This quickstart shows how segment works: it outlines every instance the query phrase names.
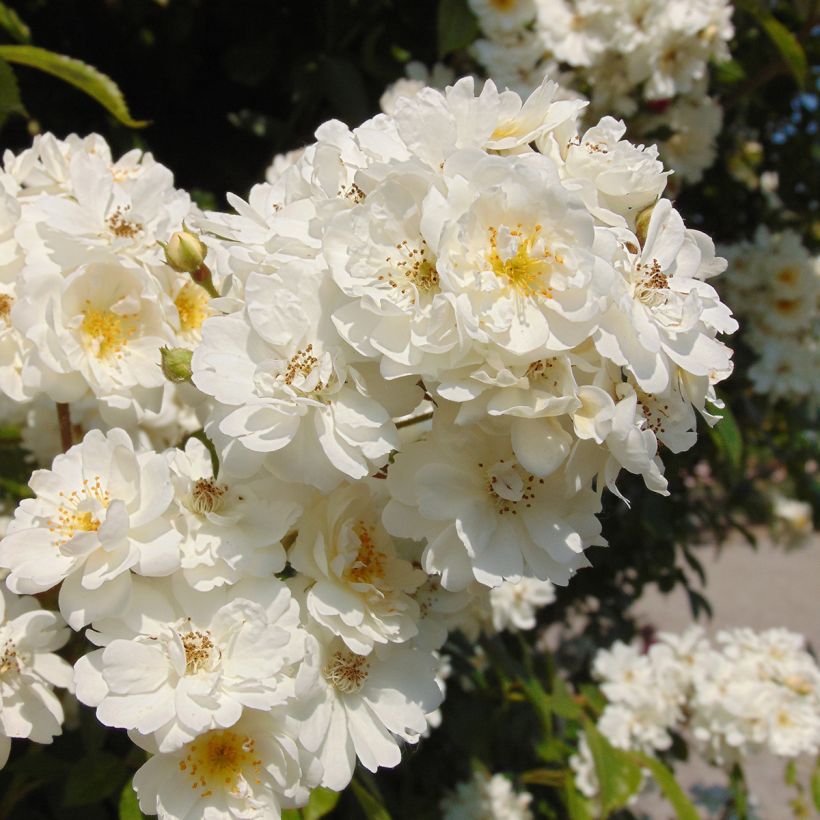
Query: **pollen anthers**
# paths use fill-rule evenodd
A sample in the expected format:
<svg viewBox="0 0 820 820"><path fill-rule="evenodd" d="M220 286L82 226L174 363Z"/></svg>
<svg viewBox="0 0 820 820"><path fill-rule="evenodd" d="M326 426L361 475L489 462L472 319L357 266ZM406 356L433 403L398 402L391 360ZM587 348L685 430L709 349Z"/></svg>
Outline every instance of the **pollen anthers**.
<svg viewBox="0 0 820 820"><path fill-rule="evenodd" d="M13 640L7 639L2 645L2 651L0 654L0 680L10 674L12 675L20 673L20 662L16 644Z"/></svg>
<svg viewBox="0 0 820 820"><path fill-rule="evenodd" d="M361 204L366 197L365 193L357 183L353 182L348 186L341 186L337 192L337 196L341 198L345 198L356 204Z"/></svg>
<svg viewBox="0 0 820 820"><path fill-rule="evenodd" d="M372 528L368 528L363 522L359 522L352 530L359 542L359 546L355 558L346 569L344 575L346 580L354 583L371 584L384 578L385 566L386 555L377 548L373 539Z"/></svg>
<svg viewBox="0 0 820 820"><path fill-rule="evenodd" d="M669 404L660 404L653 394L648 394L636 388L636 393L639 407L644 419L645 425L645 429L651 430L654 434L663 434L667 431L665 425L669 419Z"/></svg>
<svg viewBox="0 0 820 820"><path fill-rule="evenodd" d="M98 516L101 510L108 507L111 499L108 491L102 488L100 476L95 476L93 483L87 479L84 479L82 488L67 495L61 491L59 495L61 503L55 515L48 523L48 528L54 538L55 546L60 547L66 543L79 532L93 532L99 529L101 522Z"/></svg>
<svg viewBox="0 0 820 820"><path fill-rule="evenodd" d="M223 498L229 488L226 485L217 483L213 478L200 478L193 485L191 492L191 506L194 511L199 514L209 513L218 511L223 502Z"/></svg>
<svg viewBox="0 0 820 820"><path fill-rule="evenodd" d="M241 793L240 780L257 784L261 783L261 772L263 761L256 755L255 740L248 735L228 730L208 732L191 744L187 754L178 764L179 770L188 774L192 781L191 788L195 790L202 789L200 797L211 797L215 788L222 790L226 788L233 796Z"/></svg>
<svg viewBox="0 0 820 820"><path fill-rule="evenodd" d="M221 658L221 652L214 642L209 631L199 631L193 630L177 632L184 649L186 665L185 675L196 675L200 670L211 671Z"/></svg>
<svg viewBox="0 0 820 820"><path fill-rule="evenodd" d="M188 280L180 290L174 301L179 316L180 328L183 332L190 332L199 330L209 313L208 305L210 300L208 293L200 285Z"/></svg>
<svg viewBox="0 0 820 820"><path fill-rule="evenodd" d="M114 211L110 214L106 221L109 229L115 236L122 238L133 239L144 229L142 224L128 219L126 214L130 209L130 205L124 206L117 206Z"/></svg>
<svg viewBox="0 0 820 820"><path fill-rule="evenodd" d="M361 690L367 679L369 672L369 662L368 657L356 654L347 649L340 649L334 653L322 668L322 674L327 681L342 693L352 694Z"/></svg>
<svg viewBox="0 0 820 820"><path fill-rule="evenodd" d="M300 349L291 357L286 366L284 376L284 383L289 386L293 386L295 380L302 381L307 379L319 363L319 358L314 353L313 345L309 342L304 349ZM319 379L313 388L309 392L317 392L322 391L326 386Z"/></svg>
<svg viewBox="0 0 820 820"><path fill-rule="evenodd" d="M538 483L543 484L544 480L539 478L525 470L514 461L500 460L496 463L488 467L484 462L479 462L478 467L487 477L486 490L494 502L496 510L499 515L518 515L519 505L523 504L525 509L531 507L535 496L534 488Z"/></svg>
<svg viewBox="0 0 820 820"><path fill-rule="evenodd" d="M439 291L439 275L426 241L421 237L418 246L412 245L405 239L395 245L396 250L401 256L396 260L392 255L385 257L385 263L394 271L389 274L381 274L377 277L378 281L383 282L403 296L408 295L411 304L416 304L416 292L425 293L434 293Z"/></svg>
<svg viewBox="0 0 820 820"><path fill-rule="evenodd" d="M637 299L649 307L656 307L666 303L669 295L669 277L661 270L660 263L654 258L650 264L638 264L637 269L637 277L634 288L634 294Z"/></svg>
<svg viewBox="0 0 820 820"><path fill-rule="evenodd" d="M135 314L122 314L116 313L109 309L98 309L92 306L90 301L86 299L81 328L88 349L99 359L122 358L122 351L136 331L134 324Z"/></svg>
<svg viewBox="0 0 820 820"><path fill-rule="evenodd" d="M5 294L0 294L0 321L8 323L10 322L10 315L14 300L12 296Z"/></svg>
<svg viewBox="0 0 820 820"><path fill-rule="evenodd" d="M508 230L509 243L515 251L503 257L499 249L499 229L495 227L488 227L490 250L488 260L492 270L497 277L522 296L553 299L553 289L544 283L554 265L563 265L564 259L559 255L555 255L545 247L542 226L537 223L530 233L526 233L520 223L516 227Z"/></svg>
<svg viewBox="0 0 820 820"><path fill-rule="evenodd" d="M559 383L555 368L556 359L554 357L537 360L530 363L525 374L528 379L532 382L538 381L547 383L557 390L559 389Z"/></svg>

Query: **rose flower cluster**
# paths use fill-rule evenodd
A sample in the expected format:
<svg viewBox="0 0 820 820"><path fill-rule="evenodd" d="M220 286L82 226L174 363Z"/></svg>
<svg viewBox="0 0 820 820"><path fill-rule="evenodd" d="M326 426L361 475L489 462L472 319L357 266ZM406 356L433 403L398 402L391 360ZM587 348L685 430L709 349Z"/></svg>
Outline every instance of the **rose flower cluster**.
<svg viewBox="0 0 820 820"><path fill-rule="evenodd" d="M532 627L534 609L588 563L587 547L605 544L597 516L605 488L617 494L621 470L640 476L651 492L667 493L660 447L679 453L695 444L697 414L714 423L715 385L731 372L730 350L717 338L737 325L707 280L725 268L707 235L687 228L664 192L668 174L654 151L623 140L624 124L609 117L580 133L583 102L561 99L556 84L546 81L527 99L468 78L441 92L428 89L352 130L337 121L321 125L312 144L243 200L229 194L234 213L200 213L151 157L135 151L114 162L102 139L37 137L31 151L3 158L0 387L41 463L0 547L10 597L57 591L61 617L93 645L67 677L52 656L18 653L16 687L35 679L46 710L28 735L45 741L60 728L50 685L71 686L105 726L119 727L152 756L133 778L142 810L165 818L278 816L283 808L303 805L316 785L343 790L358 763L370 770L390 766L437 721L444 688L440 650L450 630L478 623L485 630ZM47 654L60 645L54 619L24 605L32 624L24 639ZM24 728L7 722L3 701L3 734L28 737Z"/></svg>

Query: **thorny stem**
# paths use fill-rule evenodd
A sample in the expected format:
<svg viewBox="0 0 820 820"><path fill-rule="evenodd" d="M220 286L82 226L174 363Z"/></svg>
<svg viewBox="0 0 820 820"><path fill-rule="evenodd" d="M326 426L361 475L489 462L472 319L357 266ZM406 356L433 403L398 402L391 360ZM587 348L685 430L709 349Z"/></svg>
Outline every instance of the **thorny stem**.
<svg viewBox="0 0 820 820"><path fill-rule="evenodd" d="M66 452L73 444L73 437L72 428L69 405L66 403L57 402L56 406L61 443L63 452Z"/></svg>

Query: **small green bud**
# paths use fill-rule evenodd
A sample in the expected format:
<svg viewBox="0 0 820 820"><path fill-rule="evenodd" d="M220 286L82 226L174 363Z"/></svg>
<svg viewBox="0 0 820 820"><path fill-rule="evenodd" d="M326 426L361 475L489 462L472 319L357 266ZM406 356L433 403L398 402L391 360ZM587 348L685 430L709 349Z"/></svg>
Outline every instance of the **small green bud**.
<svg viewBox="0 0 820 820"><path fill-rule="evenodd" d="M182 231L175 232L164 246L166 261L176 271L182 273L193 273L203 266L207 252L207 248L196 235L184 228Z"/></svg>
<svg viewBox="0 0 820 820"><path fill-rule="evenodd" d="M161 366L163 373L167 379L173 383L177 383L190 382L192 374L191 363L193 351L183 348L178 348L160 347L161 359Z"/></svg>

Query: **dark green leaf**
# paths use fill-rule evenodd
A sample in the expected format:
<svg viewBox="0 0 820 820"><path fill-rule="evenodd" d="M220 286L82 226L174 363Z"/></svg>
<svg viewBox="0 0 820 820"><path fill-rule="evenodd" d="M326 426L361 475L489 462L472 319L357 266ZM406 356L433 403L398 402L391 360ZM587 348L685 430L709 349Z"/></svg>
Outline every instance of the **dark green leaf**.
<svg viewBox="0 0 820 820"><path fill-rule="evenodd" d="M468 5L466 0L440 0L438 8L437 25L438 57L442 58L455 51L471 44L479 34L478 24Z"/></svg>
<svg viewBox="0 0 820 820"><path fill-rule="evenodd" d="M131 118L126 102L118 86L106 75L81 61L40 48L26 45L0 45L0 58L12 63L28 66L52 75L77 88L93 98L122 123L133 128L143 127L149 123L145 121L138 121Z"/></svg>
<svg viewBox="0 0 820 820"><path fill-rule="evenodd" d="M352 790L361 808L366 820L391 820L391 816L377 797L372 794L355 776L351 783Z"/></svg>
<svg viewBox="0 0 820 820"><path fill-rule="evenodd" d="M713 427L709 427L709 433L719 453L723 459L735 472L739 472L742 465L743 453L743 442L739 427L732 413L728 406L713 412L723 418Z"/></svg>
<svg viewBox="0 0 820 820"><path fill-rule="evenodd" d="M302 817L306 820L318 820L331 812L335 807L340 797L340 793L326 788L319 787L312 791L308 803L301 811Z"/></svg>
<svg viewBox="0 0 820 820"><path fill-rule="evenodd" d="M807 57L802 46L793 33L769 13L760 20L760 24L776 47L801 88L805 86L808 69Z"/></svg>
<svg viewBox="0 0 820 820"><path fill-rule="evenodd" d="M0 25L13 39L19 43L29 43L31 38L30 29L20 18L16 12L3 3L0 3Z"/></svg>
<svg viewBox="0 0 820 820"><path fill-rule="evenodd" d="M734 59L719 63L715 68L715 74L718 81L725 85L729 85L737 83L746 78L746 72L743 66Z"/></svg>
<svg viewBox="0 0 820 820"><path fill-rule="evenodd" d="M62 803L64 807L71 807L92 804L113 793L119 788L126 776L124 765L118 757L106 751L100 751L82 758L74 765L69 773L64 786Z"/></svg>
<svg viewBox="0 0 820 820"><path fill-rule="evenodd" d="M649 769L664 795L675 810L678 820L698 820L699 815L696 809L675 779L674 774L660 761L647 755L635 753L634 758L643 767Z"/></svg>
<svg viewBox="0 0 820 820"><path fill-rule="evenodd" d="M595 766L596 775L599 783L599 798L602 817L606 817L612 812L624 806L640 787L642 779L640 769L629 754L612 746L591 721L585 720L584 726L587 739Z"/></svg>
<svg viewBox="0 0 820 820"><path fill-rule="evenodd" d="M121 793L118 808L118 814L119 820L141 820L145 817L140 810L138 800L130 779L125 785Z"/></svg>
<svg viewBox="0 0 820 820"><path fill-rule="evenodd" d="M26 114L20 95L19 88L16 77L12 68L6 61L0 59L0 125L4 122L9 114L17 113L22 114Z"/></svg>

